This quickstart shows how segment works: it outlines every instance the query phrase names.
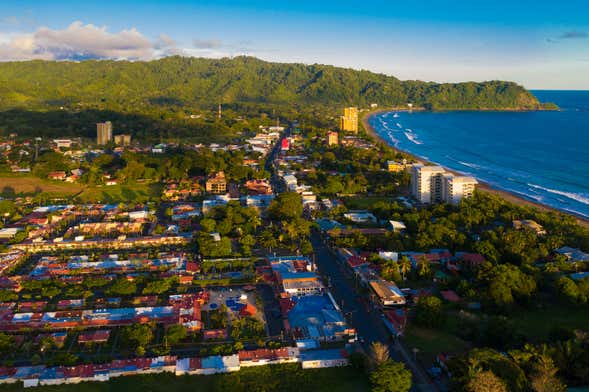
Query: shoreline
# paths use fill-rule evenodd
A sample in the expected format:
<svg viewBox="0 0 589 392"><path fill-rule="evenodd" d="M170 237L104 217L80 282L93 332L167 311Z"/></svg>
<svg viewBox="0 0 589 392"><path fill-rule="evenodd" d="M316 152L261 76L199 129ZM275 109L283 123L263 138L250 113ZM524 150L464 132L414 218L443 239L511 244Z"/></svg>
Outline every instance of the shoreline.
<svg viewBox="0 0 589 392"><path fill-rule="evenodd" d="M548 212L554 212L573 217L578 224L583 227L589 229L589 219L584 218L567 211L563 211L558 209L535 201L529 200L513 192L501 189L475 177L479 183L477 189L482 191L499 197L513 204L521 206L533 207L541 211ZM390 148L398 152L409 155L414 159L418 161L431 164L436 164L406 151L400 149L391 145L379 135L376 132L369 122L369 119L379 114L394 111L408 111L406 107L402 110L395 108L389 108L385 109L380 109L368 112L363 115L361 121L366 133L378 143L383 143ZM442 166L447 171L456 175L465 175L455 170ZM415 111L424 111L422 108Z"/></svg>

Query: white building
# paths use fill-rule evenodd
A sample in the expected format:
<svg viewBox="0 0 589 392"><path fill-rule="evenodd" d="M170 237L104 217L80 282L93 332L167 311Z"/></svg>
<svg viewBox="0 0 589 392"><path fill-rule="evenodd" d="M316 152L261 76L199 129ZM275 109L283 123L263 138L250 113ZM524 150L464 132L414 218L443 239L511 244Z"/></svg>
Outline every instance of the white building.
<svg viewBox="0 0 589 392"><path fill-rule="evenodd" d="M478 182L475 178L468 176L456 176L450 173L446 173L442 167L438 166L425 166L420 164L412 166L411 173L411 191L413 196L421 203L428 204L439 202L445 202L457 205L463 198L467 198L472 196Z"/></svg>
<svg viewBox="0 0 589 392"><path fill-rule="evenodd" d="M469 176L455 176L451 174L445 174L443 180L443 200L448 203L457 205L464 198L472 197L478 181L474 178Z"/></svg>
<svg viewBox="0 0 589 392"><path fill-rule="evenodd" d="M444 169L439 166L425 166L421 164L413 166L411 170L411 193L419 202L427 204L441 201L443 195L442 188Z"/></svg>

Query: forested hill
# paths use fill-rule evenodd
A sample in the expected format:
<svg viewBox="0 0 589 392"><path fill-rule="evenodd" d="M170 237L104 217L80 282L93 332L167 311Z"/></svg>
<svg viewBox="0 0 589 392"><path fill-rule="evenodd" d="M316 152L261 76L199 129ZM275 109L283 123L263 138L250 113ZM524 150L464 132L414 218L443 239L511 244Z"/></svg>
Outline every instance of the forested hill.
<svg viewBox="0 0 589 392"><path fill-rule="evenodd" d="M239 57L231 59L214 59L171 57L147 62L109 61L59 62L36 61L0 63L0 110L15 108L38 109L56 108L62 106L128 112L145 112L154 107L209 107L217 103L233 103L323 105L333 106L378 104L382 106L404 105L408 102L431 109L535 109L540 107L538 100L521 86L510 82L495 81L479 83L438 84L415 81L401 81L394 77L368 72L322 65L287 64L266 62L252 57Z"/></svg>

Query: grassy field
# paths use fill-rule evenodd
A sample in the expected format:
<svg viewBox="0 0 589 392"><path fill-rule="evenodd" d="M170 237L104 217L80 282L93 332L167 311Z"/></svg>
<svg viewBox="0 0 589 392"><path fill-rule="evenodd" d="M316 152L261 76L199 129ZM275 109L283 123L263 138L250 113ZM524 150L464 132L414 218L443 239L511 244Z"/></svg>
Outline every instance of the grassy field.
<svg viewBox="0 0 589 392"><path fill-rule="evenodd" d="M206 376L184 376L178 377L169 373L114 378L108 382L100 383L83 383L75 385L47 386L37 388L33 391L46 392L162 392L247 392L251 391L336 392L361 392L370 390L367 378L362 372L349 367L321 369L302 370L298 364L286 364L288 365L265 366L245 368L238 372L229 374ZM13 392L22 390L22 385L0 385L0 392Z"/></svg>
<svg viewBox="0 0 589 392"><path fill-rule="evenodd" d="M102 186L88 187L80 194L75 198L82 203L91 203L96 202L107 203L132 202L141 203L157 199L161 196L161 192L162 188L161 184L134 184L132 185L124 185Z"/></svg>
<svg viewBox="0 0 589 392"><path fill-rule="evenodd" d="M44 180L30 175L19 175L3 174L0 178L0 196L8 197L12 197L20 195L37 195L42 194L49 198L53 197L68 198L76 195L76 201L83 203L98 202L107 203L130 202L141 203L157 199L161 196L161 192L162 188L161 184L141 184L106 186L95 186L89 187L82 184L73 184L69 183Z"/></svg>
<svg viewBox="0 0 589 392"><path fill-rule="evenodd" d="M448 332L442 329L441 330L418 327L419 326L410 325L405 332L403 340L409 349L418 348L421 353L434 355L444 352L457 353L468 349L468 343Z"/></svg>
<svg viewBox="0 0 589 392"><path fill-rule="evenodd" d="M31 195L41 193L52 193L73 195L79 192L83 189L82 185L62 182L47 181L33 176L11 176L3 175L0 179L0 194L4 196L25 195Z"/></svg>
<svg viewBox="0 0 589 392"><path fill-rule="evenodd" d="M589 325L589 313L586 308L554 303L555 304L549 304L537 309L526 309L525 311L517 312L508 317L514 322L517 332L525 336L531 341L543 342L548 339L550 331L556 327L561 327L569 329L582 329L586 330Z"/></svg>

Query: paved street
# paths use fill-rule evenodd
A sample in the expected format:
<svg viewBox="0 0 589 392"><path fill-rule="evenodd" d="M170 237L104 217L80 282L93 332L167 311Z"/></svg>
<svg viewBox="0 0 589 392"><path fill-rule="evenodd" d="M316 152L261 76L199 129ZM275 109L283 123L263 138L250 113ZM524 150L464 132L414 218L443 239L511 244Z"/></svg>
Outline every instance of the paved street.
<svg viewBox="0 0 589 392"><path fill-rule="evenodd" d="M343 311L348 317L360 337L364 340L363 347L366 352L372 342L378 341L388 345L392 359L403 361L413 373L417 391L438 391L437 387L431 383L423 371L415 362L411 356L400 343L394 342L389 332L384 325L379 312L370 309L366 300L356 294L354 279L346 273L336 258L322 241L320 235L314 232L310 238L315 251L315 261L321 275L328 279L331 292Z"/></svg>

